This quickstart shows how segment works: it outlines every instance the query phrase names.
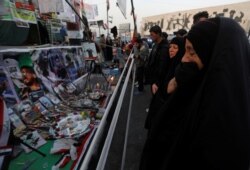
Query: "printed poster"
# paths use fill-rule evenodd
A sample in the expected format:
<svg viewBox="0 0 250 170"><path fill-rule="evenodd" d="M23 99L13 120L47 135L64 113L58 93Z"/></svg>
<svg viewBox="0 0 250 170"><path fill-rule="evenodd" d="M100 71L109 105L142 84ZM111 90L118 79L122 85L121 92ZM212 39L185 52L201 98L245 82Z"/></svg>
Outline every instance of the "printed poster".
<svg viewBox="0 0 250 170"><path fill-rule="evenodd" d="M15 91L14 86L9 76L7 71L4 67L0 66L0 93L1 93L0 95L4 98L5 104L6 102L7 107L13 106L14 105L20 101Z"/></svg>
<svg viewBox="0 0 250 170"><path fill-rule="evenodd" d="M12 20L11 10L10 9L10 2L7 0L0 0L0 20Z"/></svg>

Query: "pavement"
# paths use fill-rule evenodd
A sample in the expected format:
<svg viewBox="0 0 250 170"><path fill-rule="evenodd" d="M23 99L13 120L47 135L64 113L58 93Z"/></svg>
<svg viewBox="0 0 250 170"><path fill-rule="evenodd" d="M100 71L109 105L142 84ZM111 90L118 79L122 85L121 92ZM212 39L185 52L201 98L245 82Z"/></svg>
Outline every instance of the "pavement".
<svg viewBox="0 0 250 170"><path fill-rule="evenodd" d="M139 168L140 159L142 151L146 138L147 131L144 129L144 125L147 114L145 110L148 106L151 98L151 94L150 90L149 85L146 85L143 93L138 95L133 95L133 98L130 121L129 127L127 145L126 150L126 156L124 170L138 170ZM115 130L111 145L110 150L105 167L105 170L117 170L121 169L124 143L126 128L127 119L129 106L131 87L131 82L127 89L126 95L124 101L120 114L117 124L116 130ZM136 91L136 87L133 89Z"/></svg>

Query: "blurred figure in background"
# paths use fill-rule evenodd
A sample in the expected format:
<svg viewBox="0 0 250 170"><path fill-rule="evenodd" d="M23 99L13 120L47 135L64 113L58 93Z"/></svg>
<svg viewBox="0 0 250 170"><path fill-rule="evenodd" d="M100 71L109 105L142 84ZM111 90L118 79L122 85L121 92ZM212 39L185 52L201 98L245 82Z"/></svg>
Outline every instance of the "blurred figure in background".
<svg viewBox="0 0 250 170"><path fill-rule="evenodd" d="M101 34L99 43L104 57L105 59L106 60L107 60L106 47L106 42L105 35L103 34Z"/></svg>
<svg viewBox="0 0 250 170"><path fill-rule="evenodd" d="M109 37L111 36L107 36L106 41L106 61L110 61L113 60L113 54L112 47L113 43L111 38Z"/></svg>
<svg viewBox="0 0 250 170"><path fill-rule="evenodd" d="M146 42L142 41L142 39L140 38L138 38L135 43L135 45L138 51L136 55L135 56L136 72L136 79L138 83L138 92L136 93L140 94L144 89L144 68L145 60L148 58L149 54L149 48Z"/></svg>
<svg viewBox="0 0 250 170"><path fill-rule="evenodd" d="M199 21L203 21L207 19L208 19L209 15L207 11L203 11L196 13L193 17L193 25L199 22Z"/></svg>
<svg viewBox="0 0 250 170"><path fill-rule="evenodd" d="M184 37L187 33L188 32L184 29L179 29L178 31L174 32L174 35L177 37Z"/></svg>

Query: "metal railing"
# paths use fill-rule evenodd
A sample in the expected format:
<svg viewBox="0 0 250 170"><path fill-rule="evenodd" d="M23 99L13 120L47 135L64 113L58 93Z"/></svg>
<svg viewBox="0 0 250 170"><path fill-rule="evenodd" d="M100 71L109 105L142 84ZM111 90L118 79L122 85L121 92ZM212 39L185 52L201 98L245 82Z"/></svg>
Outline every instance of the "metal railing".
<svg viewBox="0 0 250 170"><path fill-rule="evenodd" d="M86 170L93 169L103 170L105 166L110 147L118 119L120 113L126 90L128 85L129 79L133 69L134 63L133 53L131 53L125 65L117 84L111 97L101 121L90 144L86 153L82 159L82 161L78 162L79 166L76 166L75 170L76 169ZM132 100L130 97L130 102L127 125L125 136L125 139L122 160L122 167L124 166L125 160L126 150L128 131L129 119L131 110ZM132 96L133 91L132 89L131 94L131 98ZM108 120L111 116L111 122ZM96 161L92 162L94 158ZM107 132L104 131L108 128ZM112 107L114 109L112 112ZM135 72L134 74L133 76L135 76Z"/></svg>

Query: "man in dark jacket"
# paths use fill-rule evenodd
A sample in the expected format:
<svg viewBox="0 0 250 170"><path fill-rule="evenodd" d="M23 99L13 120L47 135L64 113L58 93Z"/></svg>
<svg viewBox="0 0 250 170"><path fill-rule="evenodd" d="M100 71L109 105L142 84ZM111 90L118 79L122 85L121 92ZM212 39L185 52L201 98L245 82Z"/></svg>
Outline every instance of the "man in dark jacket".
<svg viewBox="0 0 250 170"><path fill-rule="evenodd" d="M146 84L150 84L151 86L152 92L153 94L157 91L157 87L159 84L160 79L161 81L161 76L164 76L168 67L169 60L168 47L168 42L162 38L161 34L162 34L161 28L159 26L155 25L156 26L151 27L150 31L150 35L154 43L154 45L151 52L148 60L146 63L146 68L145 72L146 72L145 78L146 80Z"/></svg>
<svg viewBox="0 0 250 170"><path fill-rule="evenodd" d="M168 49L168 41L162 38L162 32L160 27L156 25L152 27L151 26L150 33L151 37L154 43L155 43L150 54L148 61L146 62L145 73L145 80L147 84L150 84L152 93L154 98L154 95L157 91L161 83L161 81L163 81L168 70L169 61L170 59ZM145 128L149 128L148 122L150 122L151 117L149 113L146 121Z"/></svg>

